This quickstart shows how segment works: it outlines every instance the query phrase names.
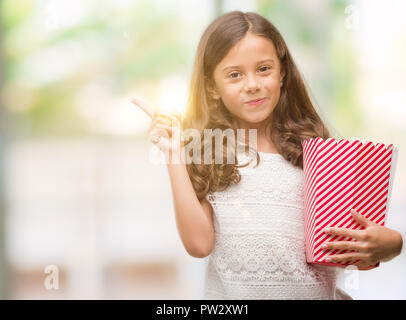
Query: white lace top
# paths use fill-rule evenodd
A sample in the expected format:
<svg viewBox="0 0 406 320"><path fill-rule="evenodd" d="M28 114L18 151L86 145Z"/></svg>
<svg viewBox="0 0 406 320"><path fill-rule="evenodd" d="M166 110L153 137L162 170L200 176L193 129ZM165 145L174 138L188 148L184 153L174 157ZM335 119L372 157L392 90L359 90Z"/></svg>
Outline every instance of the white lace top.
<svg viewBox="0 0 406 320"><path fill-rule="evenodd" d="M259 152L260 158L259 166L255 169L256 159L254 158L250 165L240 169L241 181L223 191L207 195L206 199L211 203L213 210L213 221L215 232L215 248L208 258L205 281L204 299L336 299L336 286L337 268L306 263L304 233L304 182L303 171L286 160L279 154ZM238 156L239 164L245 164L250 158L245 153Z"/></svg>

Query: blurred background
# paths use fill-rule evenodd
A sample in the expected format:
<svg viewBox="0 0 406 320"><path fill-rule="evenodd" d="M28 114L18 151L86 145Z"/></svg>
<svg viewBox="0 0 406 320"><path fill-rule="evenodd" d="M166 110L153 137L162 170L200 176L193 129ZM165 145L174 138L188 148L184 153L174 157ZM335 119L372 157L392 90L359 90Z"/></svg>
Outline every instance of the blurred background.
<svg viewBox="0 0 406 320"><path fill-rule="evenodd" d="M206 259L198 259L188 256L177 233L168 174L165 166L149 162L151 149L146 132L151 120L129 101L136 96L151 102L159 112L184 112L187 89L197 45L202 32L215 17L232 10L253 11L265 16L280 30L309 87L316 108L336 137L349 138L353 136L397 146L399 151L387 226L406 232L406 212L406 94L404 76L406 72L406 21L403 16L406 6L404 1L272 0L147 0L1 0L0 5L0 99L0 293L2 299L200 299L202 295ZM345 274L338 280L343 288L356 299L406 299L406 253L372 271L363 272L349 285Z"/></svg>

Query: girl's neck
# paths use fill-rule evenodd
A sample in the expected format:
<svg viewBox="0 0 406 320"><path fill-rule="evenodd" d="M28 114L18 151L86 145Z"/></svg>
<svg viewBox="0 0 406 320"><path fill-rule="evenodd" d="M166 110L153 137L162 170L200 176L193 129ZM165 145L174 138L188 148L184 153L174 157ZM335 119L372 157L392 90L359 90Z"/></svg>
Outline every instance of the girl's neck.
<svg viewBox="0 0 406 320"><path fill-rule="evenodd" d="M279 153L279 152L274 144L271 140L270 137L263 137L262 140L259 136L258 138L257 145L257 151L261 152L272 153Z"/></svg>
<svg viewBox="0 0 406 320"><path fill-rule="evenodd" d="M270 153L279 153L279 152L271 139L271 134L270 125L266 128L261 127L255 128L239 128L241 129L245 129L245 144L249 144L249 129L257 129L257 151L261 152Z"/></svg>

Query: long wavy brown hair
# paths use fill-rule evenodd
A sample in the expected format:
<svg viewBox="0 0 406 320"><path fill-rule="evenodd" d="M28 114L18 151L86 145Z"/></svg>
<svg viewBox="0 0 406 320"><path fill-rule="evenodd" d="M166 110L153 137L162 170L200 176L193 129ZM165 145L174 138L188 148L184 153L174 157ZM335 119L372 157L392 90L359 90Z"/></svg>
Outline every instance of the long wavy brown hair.
<svg viewBox="0 0 406 320"><path fill-rule="evenodd" d="M274 25L261 15L251 12L232 11L217 18L206 28L199 42L189 88L189 96L185 115L182 120L182 130L192 128L197 130L203 139L199 148L204 149L205 145L212 142L212 138L205 139L204 129L232 129L236 134L238 127L238 123L229 112L221 99L217 100L210 95L208 87L213 79L213 73L215 68L227 54L231 48L249 32L253 34L267 38L273 42L281 65L281 70L285 70L284 84L281 88L280 98L272 114L271 125L271 139L280 154L288 161L299 168L303 168L302 141L316 137L329 138L330 134L313 106L305 85L283 38ZM235 164L227 163L227 144L223 142L223 164L215 164L214 153L211 163L204 162L187 164L187 170L198 199L202 200L208 193L225 190L230 185L240 182L241 178L238 168L249 164L239 165L234 151ZM261 156L255 151L258 166ZM246 149L251 152L250 147L246 145Z"/></svg>

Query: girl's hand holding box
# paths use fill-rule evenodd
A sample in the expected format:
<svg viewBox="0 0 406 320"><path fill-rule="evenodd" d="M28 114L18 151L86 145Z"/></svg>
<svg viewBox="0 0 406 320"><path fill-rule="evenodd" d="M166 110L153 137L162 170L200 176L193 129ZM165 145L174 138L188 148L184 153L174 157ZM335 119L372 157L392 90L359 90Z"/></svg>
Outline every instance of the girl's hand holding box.
<svg viewBox="0 0 406 320"><path fill-rule="evenodd" d="M326 242L321 246L325 250L335 250L339 249L348 251L346 253L331 255L325 260L328 262L337 263L355 260L360 260L360 262L355 264L359 270L369 270L376 267L380 261L387 261L398 255L401 251L403 239L399 232L377 224L369 220L354 210L352 210L353 219L366 229L360 230L354 230L343 228L328 228L324 232L329 235L351 237L357 241L336 241Z"/></svg>

